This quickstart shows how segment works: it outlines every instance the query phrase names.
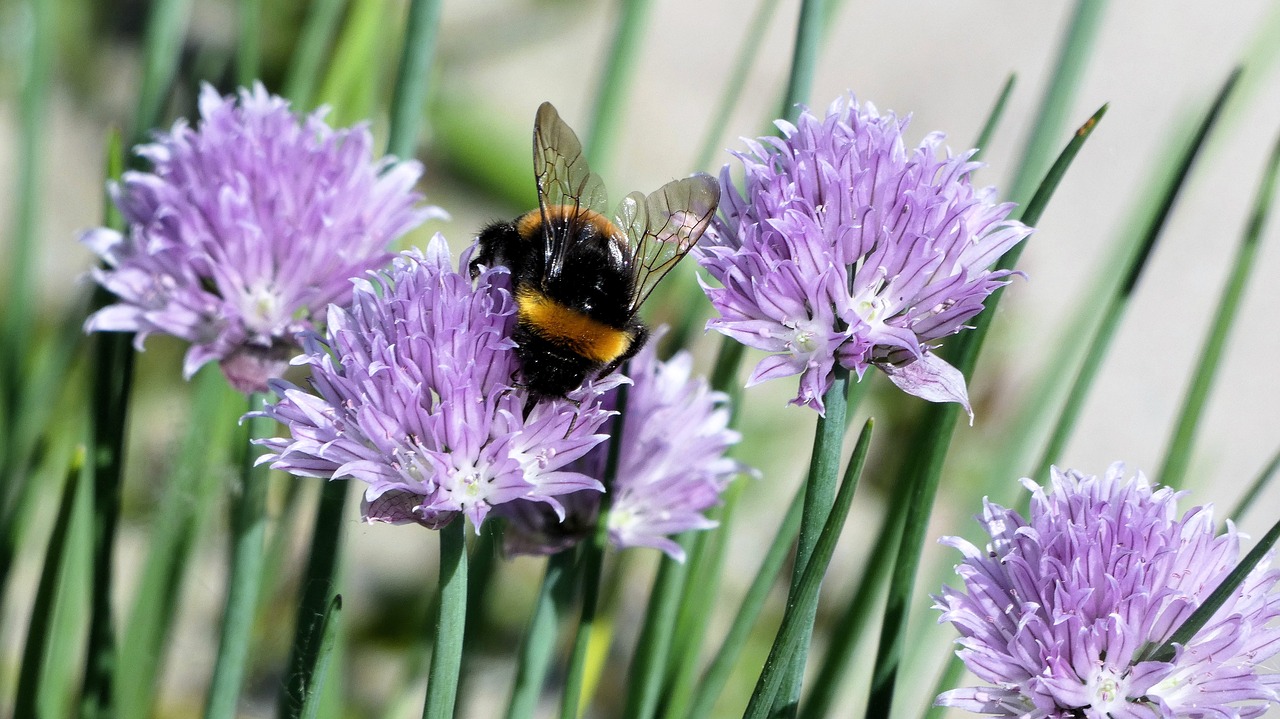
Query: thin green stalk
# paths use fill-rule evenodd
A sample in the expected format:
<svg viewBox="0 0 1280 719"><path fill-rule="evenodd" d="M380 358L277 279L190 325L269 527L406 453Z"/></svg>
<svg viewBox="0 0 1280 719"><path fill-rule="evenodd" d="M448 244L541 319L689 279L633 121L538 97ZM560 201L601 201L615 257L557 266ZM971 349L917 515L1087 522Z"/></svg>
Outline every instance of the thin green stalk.
<svg viewBox="0 0 1280 719"><path fill-rule="evenodd" d="M329 604L323 618L313 680L307 690L301 713L301 719L318 719L323 692L328 675L328 668L334 655L339 634L342 605L342 595L334 595Z"/></svg>
<svg viewBox="0 0 1280 719"><path fill-rule="evenodd" d="M616 146L616 137L622 120L625 116L622 107L625 91L630 87L650 5L649 0L621 0L621 9L596 90L589 128L586 134L585 153L596 170L600 171L609 165L608 152Z"/></svg>
<svg viewBox="0 0 1280 719"><path fill-rule="evenodd" d="M243 452L239 482L232 493L231 542L231 563L218 652L205 710L205 719L233 719L237 713L237 705L248 663L254 613L261 587L265 528L267 521L265 504L268 486L267 465L255 466L256 450L250 443L252 439L272 436L274 424L270 418L256 417L246 421L241 446ZM249 400L250 409L257 409L264 401L260 394L252 394Z"/></svg>
<svg viewBox="0 0 1280 719"><path fill-rule="evenodd" d="M1099 30L1106 5L1105 0L1078 0L1055 63L1053 73L1039 105L1032 132L1024 147L1018 168L1007 195L1011 201L1021 205L1029 198L1038 179L1043 176L1059 138L1066 128L1078 89Z"/></svg>
<svg viewBox="0 0 1280 719"><path fill-rule="evenodd" d="M439 610L423 715L423 719L451 719L454 713L465 629L467 602L467 560L465 534L466 522L461 516L439 531L440 551Z"/></svg>
<svg viewBox="0 0 1280 719"><path fill-rule="evenodd" d="M153 4L146 31L143 74L130 146L145 141L149 132L161 122L164 106L176 69L189 18L192 0L158 0Z"/></svg>
<svg viewBox="0 0 1280 719"><path fill-rule="evenodd" d="M1011 73L1006 80L981 130L973 145L976 151L970 160L977 161L984 154L1002 118L1016 83L1017 75Z"/></svg>
<svg viewBox="0 0 1280 719"><path fill-rule="evenodd" d="M388 153L401 158L413 157L426 103L431 62L436 44L442 0L411 0L391 111Z"/></svg>
<svg viewBox="0 0 1280 719"><path fill-rule="evenodd" d="M337 591L337 574L340 563L342 520L349 488L346 480L329 480L324 482L316 511L307 566L302 581L302 592L296 617L287 675L277 699L277 714L281 717L296 717L301 709L316 670L324 627L325 608L331 605Z"/></svg>
<svg viewBox="0 0 1280 719"><path fill-rule="evenodd" d="M608 546L608 513L611 506L612 488L617 471L621 444L625 429L625 417L629 392L626 384L618 389L617 414L614 419L603 480L604 488L597 516L597 524L591 541L584 543L580 551L580 585L582 589L581 613L572 648L561 703L561 719L577 719L581 712L579 706L585 681L587 657L592 632L597 614L604 555Z"/></svg>
<svg viewBox="0 0 1280 719"><path fill-rule="evenodd" d="M1241 517L1251 508L1262 490L1276 475L1280 467L1280 452L1277 452L1255 479L1243 496L1226 516L1238 522Z"/></svg>
<svg viewBox="0 0 1280 719"><path fill-rule="evenodd" d="M802 634L797 641L796 651L788 654L790 667L781 680L774 707L774 716L795 716L800 698L813 624L816 618L816 603L809 605L800 603L798 599L809 560L824 528L836 493L846 422L849 371L837 364L832 384L823 397L825 412L818 420L808 476L804 512L800 529L788 602L788 615L798 610L807 614L801 620Z"/></svg>
<svg viewBox="0 0 1280 719"><path fill-rule="evenodd" d="M310 5L299 36L298 44L295 49L283 83L283 95L290 99L295 109L303 111L312 107L327 51L334 41L346 2L342 0L314 0Z"/></svg>
<svg viewBox="0 0 1280 719"><path fill-rule="evenodd" d="M914 589L915 574L920 562L924 539L946 454L958 415L958 406L953 403L929 406L922 427L922 436L911 445L917 447L916 460L900 480L910 484L910 496L903 521L904 528L889 588L867 713L868 719L887 719L890 715L898 672L906 639L908 609ZM1028 225L1035 225L1075 157L1108 108L1104 105L1079 128L1048 172L1037 191L1025 208L1020 219ZM1002 288L992 293L985 303L985 309L973 319L973 329L956 337L949 347L952 363L966 378L970 378L996 308L1003 294ZM1020 243L1005 254L997 264L997 269L1013 269L1026 243Z"/></svg>
<svg viewBox="0 0 1280 719"><path fill-rule="evenodd" d="M1277 174L1280 169L1280 139L1276 140L1257 194L1248 225L1238 248L1231 271L1223 290L1189 388L1170 439L1163 464L1157 477L1163 485L1175 487L1182 486L1190 460L1198 427L1231 330L1234 324L1249 276L1254 267L1262 233L1273 205Z"/></svg>
<svg viewBox="0 0 1280 719"><path fill-rule="evenodd" d="M811 630L810 612L801 609L805 607L816 609L821 584L846 520L868 452L874 422L868 419L860 434L840 486L805 570L797 592L789 599L788 608L743 718L758 719L779 716L777 697L791 674L792 658L807 652L808 640ZM782 707L782 713L795 714L797 707Z"/></svg>
<svg viewBox="0 0 1280 719"><path fill-rule="evenodd" d="M53 616L64 564L70 549L68 539L72 516L83 472L83 456L77 456L67 471L57 515L48 541L41 573L33 601L32 608L13 708L13 717L35 717L39 715L38 706L39 690L51 633Z"/></svg>
<svg viewBox="0 0 1280 719"><path fill-rule="evenodd" d="M1063 409L1032 477L1040 481L1047 481L1050 467L1060 455L1074 428L1090 387L1122 318L1148 260L1188 177L1192 166L1239 78L1241 72L1237 69L1229 77L1201 122L1191 143L1184 149L1177 169L1162 193L1157 210L1142 234L1141 243L1130 264L1122 270L1124 279L1116 288L1101 311L1102 321L1090 343L1083 363L1077 372Z"/></svg>
<svg viewBox="0 0 1280 719"><path fill-rule="evenodd" d="M744 598L725 638L699 684L686 717L696 719L709 716L735 665L789 553L800 528L806 484L802 483L794 496L769 548Z"/></svg>
<svg viewBox="0 0 1280 719"><path fill-rule="evenodd" d="M248 87L258 78L261 59L261 49L260 30L262 14L261 0L237 0L237 31L238 35L236 47L236 73L238 85Z"/></svg>
<svg viewBox="0 0 1280 719"><path fill-rule="evenodd" d="M790 72L782 106L777 116L793 121L798 118L800 111L799 106L808 103L818 56L825 15L826 0L802 0Z"/></svg>
<svg viewBox="0 0 1280 719"><path fill-rule="evenodd" d="M573 586L572 575L577 553L573 550L565 550L551 556L548 560L541 586L519 656L511 698L505 717L509 719L531 719L544 686L555 648L557 630L571 602Z"/></svg>
<svg viewBox="0 0 1280 719"><path fill-rule="evenodd" d="M688 565L663 555L646 608L646 614L638 640L627 683L627 694L624 715L632 719L651 719L657 711L673 638L673 631L689 569ZM682 549L692 544L696 532L687 532L679 539Z"/></svg>

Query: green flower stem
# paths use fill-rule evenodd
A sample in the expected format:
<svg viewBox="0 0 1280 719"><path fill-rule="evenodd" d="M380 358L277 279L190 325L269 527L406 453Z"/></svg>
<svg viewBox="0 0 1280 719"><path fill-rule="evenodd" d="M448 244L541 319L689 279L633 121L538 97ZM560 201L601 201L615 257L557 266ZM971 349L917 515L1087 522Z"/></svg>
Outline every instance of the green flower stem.
<svg viewBox="0 0 1280 719"><path fill-rule="evenodd" d="M610 45L610 49L596 90L589 128L586 134L585 153L597 173L608 168L610 159L606 154L616 146L616 138L622 120L626 115L622 108L625 91L630 87L650 5L649 0L621 0L621 10Z"/></svg>
<svg viewBox="0 0 1280 719"><path fill-rule="evenodd" d="M1161 193L1156 210L1141 236L1140 244L1122 273L1123 278L1108 299L1101 313L1102 321L1090 343L1083 363L1077 372L1058 420L1032 477L1041 482L1047 481L1050 467L1057 460L1071 435L1092 383L1138 283L1142 273L1194 163L1239 77L1238 69L1229 77L1201 122L1193 139L1183 152L1176 170Z"/></svg>
<svg viewBox="0 0 1280 719"><path fill-rule="evenodd" d="M439 531L440 552L439 611L423 715L424 719L451 719L454 713L465 629L467 602L467 560L465 534L466 523L464 517L460 516Z"/></svg>
<svg viewBox="0 0 1280 719"><path fill-rule="evenodd" d="M735 665L760 614L800 528L806 484L801 484L786 512L771 544L744 598L725 638L698 686L689 711L684 715L690 719L698 719L709 716Z"/></svg>
<svg viewBox="0 0 1280 719"><path fill-rule="evenodd" d="M401 158L413 157L426 103L429 75L437 38L442 0L412 0L410 6L391 110L388 153Z"/></svg>
<svg viewBox="0 0 1280 719"><path fill-rule="evenodd" d="M342 603L341 595L334 595L330 602L321 622L322 626L313 679L307 691L301 714L302 719L318 719L324 687L327 679L329 666L335 653L335 648L339 634Z"/></svg>
<svg viewBox="0 0 1280 719"><path fill-rule="evenodd" d="M1016 74L1010 74L1006 80L981 130L973 145L976 150L975 154L971 157L971 161L978 161L985 152L1002 118L1009 99L1016 84Z"/></svg>
<svg viewBox="0 0 1280 719"><path fill-rule="evenodd" d="M76 457L67 472L57 515L48 541L41 573L32 607L13 709L13 717L39 717L38 701L41 677L43 673L51 632L59 584L67 556L71 548L68 539L72 516L83 475L83 455Z"/></svg>
<svg viewBox="0 0 1280 719"><path fill-rule="evenodd" d="M312 107L327 52L335 38L346 2L342 0L314 0L309 6L306 18L301 29L297 47L294 52L283 83L283 95L290 99L295 110L305 110Z"/></svg>
<svg viewBox="0 0 1280 719"><path fill-rule="evenodd" d="M958 415L958 405L949 403L929 406L918 437L913 440L916 460L909 465L901 480L910 486L903 524L904 529L889 587L867 713L868 719L889 719L898 672L906 639L907 616L923 546L924 538L946 454ZM1022 221L1032 226L1036 224L1070 165L1107 110L1105 104L1079 128L1048 172L1022 214ZM1003 292L1003 287L992 293L985 304L985 309L974 318L972 329L955 337L948 347L953 365L967 378L971 377L980 350ZM1026 243L1019 243L997 262L997 269L1013 269Z"/></svg>
<svg viewBox="0 0 1280 719"><path fill-rule="evenodd" d="M1264 175L1259 187L1248 225L1238 248L1230 274L1222 292L1212 323L1170 440L1162 468L1157 476L1162 484L1175 487L1182 486L1190 460L1198 427L1231 330L1234 324L1249 276L1254 267L1262 232L1267 223L1274 200L1277 172L1280 168L1280 139L1276 139Z"/></svg>
<svg viewBox="0 0 1280 719"><path fill-rule="evenodd" d="M236 46L236 73L238 85L248 87L258 78L261 54L260 30L262 14L261 0L237 0L237 30L238 36Z"/></svg>
<svg viewBox="0 0 1280 719"><path fill-rule="evenodd" d="M340 567L342 522L349 486L346 480L327 480L322 487L313 528L307 566L302 582L302 593L295 622L295 629L286 678L282 685L277 701L277 714L281 717L295 717L302 708L304 699L308 694L318 662L326 608L332 604L337 590L337 575Z"/></svg>
<svg viewBox="0 0 1280 719"><path fill-rule="evenodd" d="M135 145L147 140L149 132L160 123L169 89L176 71L190 13L192 0L158 0L153 5L146 29L143 72L137 110L130 145Z"/></svg>
<svg viewBox="0 0 1280 719"><path fill-rule="evenodd" d="M1010 200L1022 206L1029 198L1037 181L1043 176L1054 148L1067 125L1069 114L1099 30L1107 0L1077 0L1070 24L1061 45L1050 81L1041 100L1031 134L1024 147L1018 169L1007 194Z"/></svg>
<svg viewBox="0 0 1280 719"><path fill-rule="evenodd" d="M1251 508L1264 487L1275 477L1280 467L1280 452L1277 452L1255 479L1243 496L1225 517L1230 518L1238 522L1243 515Z"/></svg>
<svg viewBox="0 0 1280 719"><path fill-rule="evenodd" d="M800 116L800 105L808 103L816 67L825 13L826 0L802 0L788 84L778 116L793 122Z"/></svg>
<svg viewBox="0 0 1280 719"><path fill-rule="evenodd" d="M248 663L254 613L261 587L263 562L265 558L264 543L269 468L265 465L255 466L254 462L258 453L250 443L252 439L272 436L275 424L269 418L257 417L246 420L241 447L243 452L238 486L232 491L231 510L231 563L219 645L205 711L205 719L234 719ZM249 409L258 409L264 401L261 394L252 394L249 399Z"/></svg>
<svg viewBox="0 0 1280 719"><path fill-rule="evenodd" d="M627 695L624 716L634 719L651 719L657 711L672 645L674 627L679 611L689 567L686 563L677 561L663 554L647 606L645 619L638 639L627 682ZM683 549L692 544L695 532L687 532L678 539Z"/></svg>
<svg viewBox="0 0 1280 719"><path fill-rule="evenodd" d="M833 499L819 536L804 570L798 589L788 601L788 610L785 614L762 672L743 718L761 719L780 716L777 700L778 694L791 674L792 657L807 655L813 612L803 610L808 607L816 611L819 589L848 515L869 448L873 425L872 420L868 420L861 431L838 492ZM782 709L786 713L795 714L796 706Z"/></svg>
<svg viewBox="0 0 1280 719"><path fill-rule="evenodd" d="M790 660L790 670L782 677L774 708L774 716L795 716L799 702L813 624L816 617L816 603L806 605L798 602L806 569L819 537L825 526L836 493L846 422L849 371L837 364L832 384L824 395L825 415L819 418L816 428L801 524L791 585L788 597L788 615L798 611L805 614L800 620L801 634L797 639L796 650L785 655Z"/></svg>
<svg viewBox="0 0 1280 719"><path fill-rule="evenodd" d="M521 650L519 654L512 696L505 716L509 719L531 719L537 706L551 663L555 648L557 630L572 600L573 588L573 569L577 553L573 550L565 550L551 556L548 560L543 579Z"/></svg>

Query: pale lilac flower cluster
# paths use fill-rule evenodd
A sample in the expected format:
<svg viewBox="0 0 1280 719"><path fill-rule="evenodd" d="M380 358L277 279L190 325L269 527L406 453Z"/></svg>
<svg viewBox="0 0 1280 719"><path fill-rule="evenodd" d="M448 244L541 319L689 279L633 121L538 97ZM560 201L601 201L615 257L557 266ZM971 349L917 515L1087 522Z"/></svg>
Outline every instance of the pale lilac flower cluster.
<svg viewBox="0 0 1280 719"><path fill-rule="evenodd" d="M1218 535L1210 507L1196 507L1179 516L1173 489L1153 489L1141 473L1126 478L1123 465L1115 464L1101 477L1055 469L1048 488L1023 480L1033 494L1029 520L988 501L980 521L992 539L985 551L955 536L942 539L965 555L957 570L964 583L963 591L945 588L934 604L961 633L959 656L986 686L952 690L938 697L937 704L997 716L1064 719L1154 719L1158 717L1256 717L1279 698L1280 676L1262 666L1280 651L1280 571L1261 563L1199 632L1168 661L1146 660L1144 652L1165 642L1232 570L1240 557L1240 537L1231 523Z"/></svg>
<svg viewBox="0 0 1280 719"><path fill-rule="evenodd" d="M968 175L981 165L967 160L973 154L937 157L944 136L934 133L909 152L902 137L907 121L878 114L873 106L842 99L832 104L824 120L804 111L795 125L778 121L784 136L747 141L749 153L735 153L745 169L743 192L734 187L728 166L721 172L722 213L698 249L699 261L721 287L703 286L720 316L707 325L748 346L774 353L758 363L747 385L800 373L800 388L794 402L824 411L822 396L831 385L837 363L861 377L869 366L879 366L902 390L932 401L968 402L963 376L932 352L933 341L964 329L965 322L982 310L985 297L1007 282L1008 273L987 269L1031 230L1008 218L1012 205L997 203L994 188L974 189Z"/></svg>
<svg viewBox="0 0 1280 719"><path fill-rule="evenodd" d="M152 144L137 147L137 153L151 164L150 172L127 172L112 194L129 227L125 235L103 227L86 232L81 240L105 260L110 269L93 271L96 280L120 299L88 318L87 331L136 331L138 348L150 333L167 333L191 343L183 365L187 378L208 361L219 361L230 383L242 392L265 391L267 378L279 376L297 349L296 333L312 329L329 304L350 298L351 278L390 261L389 244L440 210L417 205L422 198L413 189L423 170L416 161L372 160L372 137L366 125L336 131L326 124L322 110L300 119L290 112L288 103L258 85L226 98L206 84L199 97L201 120L194 129L181 120Z"/></svg>
<svg viewBox="0 0 1280 719"><path fill-rule="evenodd" d="M599 405L600 395L623 380L616 375L583 386L564 399L545 399L528 408L528 392L511 384L517 362L510 336L517 315L506 268L487 269L474 284L467 271L454 271L444 239L437 235L423 252L404 253L391 269L357 281L350 308L330 306L325 337L305 336L305 354L293 362L309 365L314 395L279 379L270 384L280 399L262 412L288 427L293 437L260 441L271 452L259 460L293 475L356 480L366 483L364 513L367 520L441 527L461 514L478 527L492 508L517 500L538 501L563 516L557 497L582 490L599 492L603 487L596 479L565 467L606 438L598 432L613 413Z"/></svg>
<svg viewBox="0 0 1280 719"><path fill-rule="evenodd" d="M749 470L724 454L741 436L729 428L728 396L710 390L704 378L692 376L692 356L683 350L664 363L656 358L656 342L650 341L630 362L628 371L633 385L628 387L617 469L607 521L610 541L615 547L653 547L682 562L685 553L671 537L684 532L716 527L703 513L720 502L720 496L734 477ZM507 550L525 553L555 553L583 539L594 527L600 504L599 494L584 492L566 498L567 518L554 518L545 509L517 502L502 510L509 520ZM574 466L588 476L603 478L610 446L605 442ZM605 406L616 406L618 389L605 396Z"/></svg>

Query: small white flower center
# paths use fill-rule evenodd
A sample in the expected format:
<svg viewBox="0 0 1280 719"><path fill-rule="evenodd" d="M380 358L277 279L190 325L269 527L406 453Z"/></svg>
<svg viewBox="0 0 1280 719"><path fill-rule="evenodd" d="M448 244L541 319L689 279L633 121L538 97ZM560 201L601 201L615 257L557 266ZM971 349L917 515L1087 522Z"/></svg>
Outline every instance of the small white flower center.
<svg viewBox="0 0 1280 719"><path fill-rule="evenodd" d="M284 303L282 295L269 280L262 280L249 287L244 299L244 317L246 325L249 329L266 334L272 333L280 322Z"/></svg>
<svg viewBox="0 0 1280 719"><path fill-rule="evenodd" d="M786 346L794 354L806 357L822 350L825 344L822 328L815 322L811 320L806 320L794 323L791 334L787 341Z"/></svg>
<svg viewBox="0 0 1280 719"><path fill-rule="evenodd" d="M1089 678L1088 687L1092 698L1091 707L1100 714L1110 713L1112 708L1122 704L1127 700L1128 682L1127 678L1116 674L1110 668L1101 667Z"/></svg>

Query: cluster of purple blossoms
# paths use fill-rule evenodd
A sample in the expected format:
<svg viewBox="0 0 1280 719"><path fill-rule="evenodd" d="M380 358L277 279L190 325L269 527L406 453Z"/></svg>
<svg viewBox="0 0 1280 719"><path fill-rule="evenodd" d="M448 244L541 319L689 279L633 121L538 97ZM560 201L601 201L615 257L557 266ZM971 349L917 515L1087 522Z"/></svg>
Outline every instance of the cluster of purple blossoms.
<svg viewBox="0 0 1280 719"><path fill-rule="evenodd" d="M563 517L557 497L582 490L598 492L604 488L596 478L566 468L607 437L597 432L613 413L600 405L599 396L625 379L616 375L583 385L565 399L543 400L528 408L528 392L511 384L517 361L511 336L517 313L506 268L487 269L474 284L467 271L454 271L444 239L437 235L424 252L407 252L396 259L393 268L357 281L349 309L330 305L325 336L304 335L304 354L293 363L309 365L314 395L279 379L270 383L280 400L262 412L288 427L293 437L261 440L270 451L259 460L294 475L338 479L357 479L367 484L363 511L367 521L420 524L437 529L462 514L478 527L492 508L517 500L541 502Z"/></svg>
<svg viewBox="0 0 1280 719"><path fill-rule="evenodd" d="M687 531L707 529L717 526L702 513L717 504L732 478L749 470L724 454L741 436L729 428L728 396L710 390L704 378L692 376L692 355L683 350L664 363L656 358L656 342L651 341L631 360L627 370L633 383L628 388L617 467L607 519L610 542L614 547L653 547L683 562L684 550L670 537ZM595 525L600 505L599 493L580 492L564 499L568 517L554 517L547 509L527 502L516 502L502 509L509 522L505 537L508 551L519 553L555 553L585 538ZM604 477L609 449L608 443L598 446L573 466L589 476ZM616 407L619 390L612 390L604 399L605 406Z"/></svg>
<svg viewBox="0 0 1280 719"><path fill-rule="evenodd" d="M931 352L934 340L964 330L965 322L982 310L985 297L1007 282L1008 272L987 269L1032 230L1008 217L1013 205L996 203L994 188L974 189L968 175L981 165L968 161L974 152L937 157L944 136L931 133L914 151L906 151L902 134L908 121L877 114L874 107L843 98L831 105L825 120L803 111L796 124L777 122L785 137L746 141L750 153L735 153L745 167L744 192L735 189L727 165L721 173L722 213L698 249L699 261L721 287L703 286L720 316L707 325L746 345L772 353L757 365L747 385L800 373L800 387L794 402L825 412L821 397L830 388L836 363L862 377L868 366L879 366L903 391L933 401L968 403L963 375Z"/></svg>
<svg viewBox="0 0 1280 719"><path fill-rule="evenodd" d="M957 569L965 591L945 588L934 604L961 633L959 656L986 686L952 690L939 696L936 703L997 716L1064 719L1154 719L1158 717L1257 717L1279 698L1280 675L1260 671L1260 665L1280 653L1280 572L1261 562L1200 631L1168 661L1147 660L1143 652L1164 643L1236 566L1240 537L1231 523L1219 536L1209 507L1195 507L1179 517L1175 506L1179 494L1168 488L1153 489L1141 473L1127 479L1122 465L1112 465L1103 477L1054 470L1048 489L1023 481L1033 493L1029 521L1010 510L988 502L980 520L992 539L986 552L955 536L942 539L965 555Z"/></svg>
<svg viewBox="0 0 1280 719"><path fill-rule="evenodd" d="M136 331L138 348L150 333L166 333L190 342L183 369L187 378L208 361L218 361L231 384L243 392L265 391L267 378L279 376L298 347L296 334L313 329L330 302L347 302L351 292L350 278L387 264L391 257L387 247L397 238L441 211L417 205L422 197L412 190L423 170L417 162L371 161L372 137L365 125L335 131L326 124L322 110L300 119L291 113L287 102L258 85L226 98L206 84L199 95L201 121L195 130L183 121L135 151L152 165L150 172L128 172L111 192L129 227L125 235L103 227L87 231L81 239L110 266L93 272L97 281L120 299L88 318L87 331Z"/></svg>

